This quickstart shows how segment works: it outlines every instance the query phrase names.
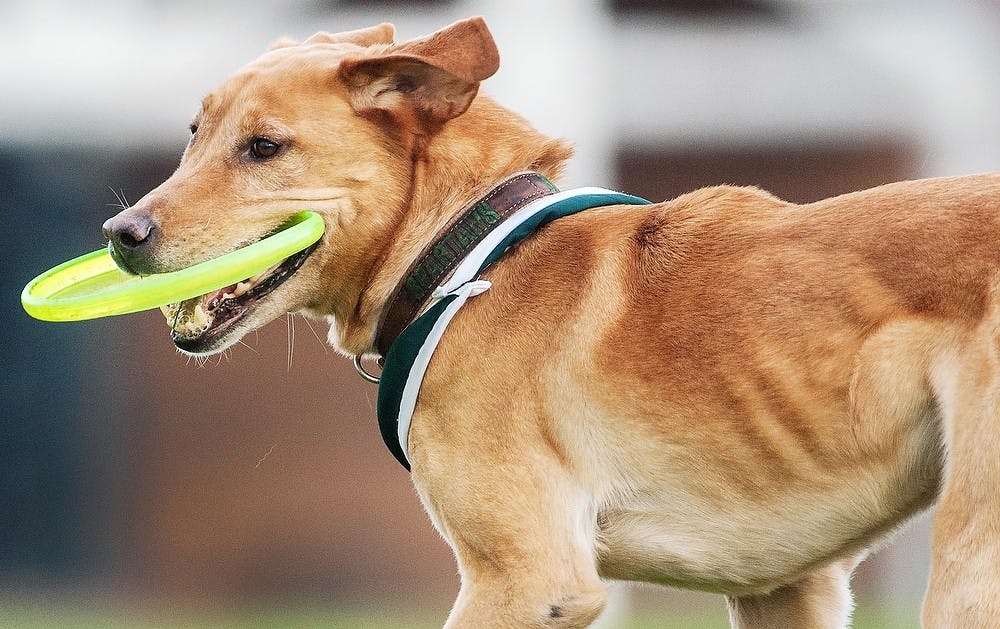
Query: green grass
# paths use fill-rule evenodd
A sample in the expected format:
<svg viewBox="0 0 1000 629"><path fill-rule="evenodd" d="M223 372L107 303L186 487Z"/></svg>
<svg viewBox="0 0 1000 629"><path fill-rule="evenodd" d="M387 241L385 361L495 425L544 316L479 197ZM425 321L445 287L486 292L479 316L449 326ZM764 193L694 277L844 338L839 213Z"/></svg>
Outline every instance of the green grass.
<svg viewBox="0 0 1000 629"><path fill-rule="evenodd" d="M310 608L245 610L228 612L152 611L146 609L124 611L101 609L76 608L64 606L46 607L36 605L17 605L0 609L0 627L15 629L252 629L286 628L345 629L351 628L378 629L412 628L417 629L440 627L443 619L422 612L385 610L375 608L336 610L323 610Z"/></svg>
<svg viewBox="0 0 1000 629"><path fill-rule="evenodd" d="M386 609L375 606L355 606L338 609L322 609L308 606L284 608L280 607L206 612L196 612L175 610L159 611L144 608L121 610L66 604L46 604L37 601L29 603L0 604L0 627L18 629L264 629L276 628L335 629L420 629L441 627L446 612L408 609ZM646 610L637 611L621 629L725 629L728 625L724 608L711 610L677 613ZM855 615L854 629L899 629L918 626L917 613L900 615L873 608L860 608Z"/></svg>
<svg viewBox="0 0 1000 629"><path fill-rule="evenodd" d="M670 613L656 614L648 612L635 614L622 629L727 629L729 625L725 609L721 609L697 613L691 612L679 614ZM851 629L912 629L919 626L919 614L915 611L911 614L872 608L859 608L854 614Z"/></svg>

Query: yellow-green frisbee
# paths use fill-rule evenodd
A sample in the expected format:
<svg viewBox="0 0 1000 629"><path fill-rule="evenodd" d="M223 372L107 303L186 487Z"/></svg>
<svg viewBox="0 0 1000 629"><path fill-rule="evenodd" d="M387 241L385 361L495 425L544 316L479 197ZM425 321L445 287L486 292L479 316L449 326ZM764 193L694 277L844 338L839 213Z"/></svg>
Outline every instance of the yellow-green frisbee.
<svg viewBox="0 0 1000 629"><path fill-rule="evenodd" d="M137 312L179 302L212 292L254 276L316 243L324 233L324 222L316 212L303 212L292 217L281 230L256 242L216 258L173 272L143 276L131 275L119 269L106 248L65 262L39 275L26 285L21 294L22 306L31 317L46 321L76 321Z"/></svg>

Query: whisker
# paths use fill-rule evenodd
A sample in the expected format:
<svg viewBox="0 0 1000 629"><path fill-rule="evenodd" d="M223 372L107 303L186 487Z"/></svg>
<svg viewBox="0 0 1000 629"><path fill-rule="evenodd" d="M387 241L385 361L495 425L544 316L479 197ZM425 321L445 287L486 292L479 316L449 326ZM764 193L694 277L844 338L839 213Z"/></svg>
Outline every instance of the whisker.
<svg viewBox="0 0 1000 629"><path fill-rule="evenodd" d="M287 364L287 368L290 372L291 368L293 355L294 335L294 319L292 313L286 313L287 335L288 345Z"/></svg>
<svg viewBox="0 0 1000 629"><path fill-rule="evenodd" d="M251 346L242 339L240 339L237 343L242 346L259 355L259 351L255 348Z"/></svg>
<svg viewBox="0 0 1000 629"><path fill-rule="evenodd" d="M303 317L303 319L315 338L319 341L325 352L329 351L329 347L328 343L323 340L318 334L315 329L312 325L311 320L307 317Z"/></svg>
<svg viewBox="0 0 1000 629"><path fill-rule="evenodd" d="M109 203L105 206L112 207L116 207L124 210L128 208L122 195L117 191L109 185L108 188L116 198L117 203Z"/></svg>

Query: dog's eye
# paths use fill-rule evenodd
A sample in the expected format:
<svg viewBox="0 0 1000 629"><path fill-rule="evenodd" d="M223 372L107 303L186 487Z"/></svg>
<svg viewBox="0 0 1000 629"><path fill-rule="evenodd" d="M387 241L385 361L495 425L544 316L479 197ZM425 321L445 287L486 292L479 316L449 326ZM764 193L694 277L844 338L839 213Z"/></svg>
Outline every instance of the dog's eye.
<svg viewBox="0 0 1000 629"><path fill-rule="evenodd" d="M266 159L275 156L281 147L281 145L266 138L258 137L251 140L249 151L252 157L256 159Z"/></svg>
<svg viewBox="0 0 1000 629"><path fill-rule="evenodd" d="M196 134L198 129L198 125L193 123L189 126L190 132L193 136L194 135Z"/></svg>

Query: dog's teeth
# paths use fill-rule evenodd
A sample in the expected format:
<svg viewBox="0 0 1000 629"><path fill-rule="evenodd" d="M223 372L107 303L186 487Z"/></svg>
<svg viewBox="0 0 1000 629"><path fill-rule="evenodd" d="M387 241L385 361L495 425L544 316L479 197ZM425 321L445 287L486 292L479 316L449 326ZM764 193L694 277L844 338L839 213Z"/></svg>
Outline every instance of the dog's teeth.
<svg viewBox="0 0 1000 629"><path fill-rule="evenodd" d="M202 334L211 327L214 317L204 304L199 302L187 308L184 304L168 304L160 308L168 323L175 333L188 336L196 336Z"/></svg>
<svg viewBox="0 0 1000 629"><path fill-rule="evenodd" d="M201 327L206 326L211 323L211 318L201 302L198 302L192 312L192 318L189 322L192 326Z"/></svg>
<svg viewBox="0 0 1000 629"><path fill-rule="evenodd" d="M272 273L280 266L280 263L270 267L250 278L245 281L252 285L255 285Z"/></svg>
<svg viewBox="0 0 1000 629"><path fill-rule="evenodd" d="M281 266L282 262L278 262L270 267L247 279L239 283L238 287L245 284L247 288L242 292L245 292L259 283L265 278L276 271ZM237 295L241 294L238 289Z"/></svg>
<svg viewBox="0 0 1000 629"><path fill-rule="evenodd" d="M161 312L165 317L168 322L172 322L176 318L178 310L178 304L167 304L160 307Z"/></svg>
<svg viewBox="0 0 1000 629"><path fill-rule="evenodd" d="M202 334L210 328L215 318L215 314L223 301L235 299L248 293L264 279L280 267L282 263L278 263L252 277L237 283L220 294L216 294L209 299L204 295L194 304L190 306L190 300L181 304L168 304L159 308L173 330L177 333L189 336L196 336Z"/></svg>

